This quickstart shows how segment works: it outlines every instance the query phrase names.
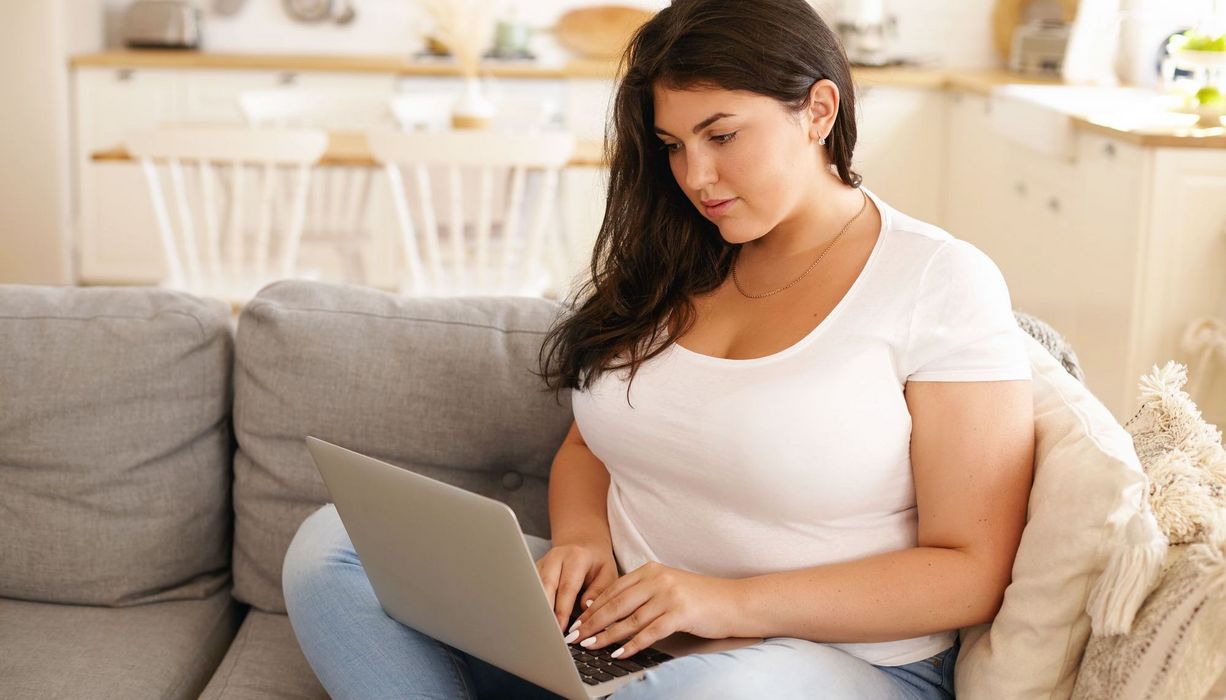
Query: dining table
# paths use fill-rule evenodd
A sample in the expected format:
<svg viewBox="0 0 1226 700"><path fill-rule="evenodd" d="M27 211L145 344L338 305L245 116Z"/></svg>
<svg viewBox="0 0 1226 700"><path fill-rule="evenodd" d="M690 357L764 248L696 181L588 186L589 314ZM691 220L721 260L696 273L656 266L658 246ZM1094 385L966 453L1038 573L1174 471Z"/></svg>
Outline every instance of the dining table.
<svg viewBox="0 0 1226 700"><path fill-rule="evenodd" d="M328 145L319 163L320 166L379 167L372 155L366 137L366 132L358 130L327 130ZM603 156L603 139L578 139L574 151L566 167L605 167ZM89 159L94 162L131 162L133 159L122 143L92 151Z"/></svg>

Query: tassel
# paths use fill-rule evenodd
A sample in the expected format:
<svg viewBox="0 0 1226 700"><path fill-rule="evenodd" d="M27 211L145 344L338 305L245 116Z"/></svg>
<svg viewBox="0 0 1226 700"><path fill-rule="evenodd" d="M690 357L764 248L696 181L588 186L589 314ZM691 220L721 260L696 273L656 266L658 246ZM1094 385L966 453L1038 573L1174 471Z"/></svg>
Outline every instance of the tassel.
<svg viewBox="0 0 1226 700"><path fill-rule="evenodd" d="M1093 635L1100 636L1127 634L1131 629L1136 613L1155 586L1161 573L1168 545L1151 513L1144 511L1132 516L1125 529L1125 542L1119 543L1112 552L1106 568L1092 589L1087 604Z"/></svg>

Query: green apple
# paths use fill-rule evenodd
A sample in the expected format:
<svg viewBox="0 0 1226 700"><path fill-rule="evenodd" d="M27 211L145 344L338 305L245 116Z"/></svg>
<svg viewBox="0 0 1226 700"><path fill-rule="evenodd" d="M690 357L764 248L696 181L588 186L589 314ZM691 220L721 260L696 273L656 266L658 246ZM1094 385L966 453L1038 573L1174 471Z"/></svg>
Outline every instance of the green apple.
<svg viewBox="0 0 1226 700"><path fill-rule="evenodd" d="M1204 86L1196 93L1196 97L1199 103L1202 107L1206 107L1219 109L1226 108L1226 96L1217 87L1211 86Z"/></svg>
<svg viewBox="0 0 1226 700"><path fill-rule="evenodd" d="M1184 40L1181 45L1173 48L1182 48L1183 50L1202 51L1226 51L1226 35L1222 35L1217 37L1212 37L1194 30L1189 30L1183 34Z"/></svg>

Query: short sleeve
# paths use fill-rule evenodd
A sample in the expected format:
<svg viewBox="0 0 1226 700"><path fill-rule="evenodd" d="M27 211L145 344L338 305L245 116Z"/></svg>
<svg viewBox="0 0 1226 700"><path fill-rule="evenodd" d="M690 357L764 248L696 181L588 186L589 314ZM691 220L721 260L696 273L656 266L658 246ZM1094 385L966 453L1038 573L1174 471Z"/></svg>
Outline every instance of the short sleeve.
<svg viewBox="0 0 1226 700"><path fill-rule="evenodd" d="M1031 379L1031 371L1021 330L1016 323L1007 286L999 269L989 257L969 243L955 239L946 243L933 254L921 279L912 318L905 360L904 373L907 381L998 381Z"/></svg>

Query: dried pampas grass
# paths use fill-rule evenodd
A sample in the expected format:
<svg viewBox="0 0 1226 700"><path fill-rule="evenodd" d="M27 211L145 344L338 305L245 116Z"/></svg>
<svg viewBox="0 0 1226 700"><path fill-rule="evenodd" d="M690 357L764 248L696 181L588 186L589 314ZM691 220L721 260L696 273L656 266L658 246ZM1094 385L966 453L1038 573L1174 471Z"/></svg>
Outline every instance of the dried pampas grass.
<svg viewBox="0 0 1226 700"><path fill-rule="evenodd" d="M495 30L496 16L499 4L498 0L417 0L436 23L436 38L448 47L464 77L473 79L477 76L482 56L491 44Z"/></svg>

